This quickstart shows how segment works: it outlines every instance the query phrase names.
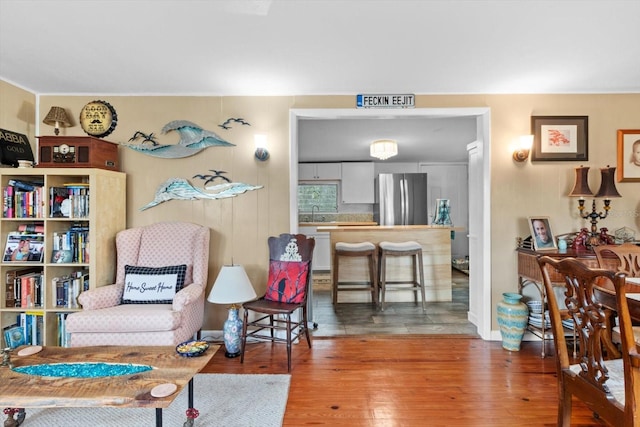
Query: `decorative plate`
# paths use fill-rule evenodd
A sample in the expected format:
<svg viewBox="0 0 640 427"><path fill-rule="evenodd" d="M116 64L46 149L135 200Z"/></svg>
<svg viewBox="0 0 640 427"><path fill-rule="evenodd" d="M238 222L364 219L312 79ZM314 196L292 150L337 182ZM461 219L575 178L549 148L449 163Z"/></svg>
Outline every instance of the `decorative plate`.
<svg viewBox="0 0 640 427"><path fill-rule="evenodd" d="M186 357L194 357L202 355L209 347L208 342L201 340L193 340L184 342L176 346L176 350L179 355Z"/></svg>

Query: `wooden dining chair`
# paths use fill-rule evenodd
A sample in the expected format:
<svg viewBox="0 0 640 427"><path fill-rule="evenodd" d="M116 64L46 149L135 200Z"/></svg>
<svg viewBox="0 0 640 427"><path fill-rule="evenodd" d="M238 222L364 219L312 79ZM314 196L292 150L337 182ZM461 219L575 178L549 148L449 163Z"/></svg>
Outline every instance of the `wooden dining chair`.
<svg viewBox="0 0 640 427"><path fill-rule="evenodd" d="M605 245L593 247L600 268L609 268L610 262L607 262L608 256L617 258L617 264L616 272L623 272L629 277L640 277L640 247L632 243L625 243L620 245ZM613 343L620 343L620 336L619 327L615 325L615 320L612 316L612 331L611 338ZM640 346L640 325L635 325L633 329L636 344Z"/></svg>
<svg viewBox="0 0 640 427"><path fill-rule="evenodd" d="M615 255L618 258L619 264L616 271L624 272L629 277L640 277L640 246L632 243L626 243L619 245L605 245L593 247L600 268L605 268L606 264L605 258L607 253Z"/></svg>
<svg viewBox="0 0 640 427"><path fill-rule="evenodd" d="M244 312L244 318L242 335L241 364L244 360L247 338L286 344L287 348L287 355L288 371L291 372L291 353L292 343L304 333L310 349L311 341L308 329L307 310L307 299L311 277L313 252L316 240L301 234L282 234L277 237L269 237L268 241L270 258L267 291L263 297L243 304ZM249 322L249 315L252 311L258 317ZM295 318L293 314L301 314Z"/></svg>
<svg viewBox="0 0 640 427"><path fill-rule="evenodd" d="M558 260L545 256L538 258L548 299L556 356L556 364L558 384L558 426L571 426L572 396L578 398L592 410L595 416L614 426L640 426L640 417L638 413L638 399L640 395L640 358L633 337L632 327L625 291L625 275L602 269L591 269L572 257ZM610 281L615 288L617 310L620 320L621 342L621 358L605 360L605 344L603 338L607 333L606 312L593 291L603 281ZM570 315L574 320L579 342L578 356L570 360L563 330L559 305L552 287L551 276L558 273L565 277L565 304Z"/></svg>

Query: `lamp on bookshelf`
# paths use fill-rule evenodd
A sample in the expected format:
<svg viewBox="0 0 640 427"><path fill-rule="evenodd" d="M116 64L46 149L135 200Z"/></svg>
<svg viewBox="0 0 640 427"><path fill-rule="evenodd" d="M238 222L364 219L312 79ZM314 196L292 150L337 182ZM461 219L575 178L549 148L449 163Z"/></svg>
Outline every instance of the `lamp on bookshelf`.
<svg viewBox="0 0 640 427"><path fill-rule="evenodd" d="M54 126L54 132L56 136L59 135L59 127L71 127L71 122L64 108L56 106L53 106L49 111L45 118L44 117L43 123Z"/></svg>

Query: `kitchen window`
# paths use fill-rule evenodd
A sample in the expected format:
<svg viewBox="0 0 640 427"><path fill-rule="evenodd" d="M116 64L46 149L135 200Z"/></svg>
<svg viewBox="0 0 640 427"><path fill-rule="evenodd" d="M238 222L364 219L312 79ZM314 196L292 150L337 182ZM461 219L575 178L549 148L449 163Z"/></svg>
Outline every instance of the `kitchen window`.
<svg viewBox="0 0 640 427"><path fill-rule="evenodd" d="M331 213L338 213L338 183L323 183L298 184L298 213L310 212L315 208L316 212Z"/></svg>

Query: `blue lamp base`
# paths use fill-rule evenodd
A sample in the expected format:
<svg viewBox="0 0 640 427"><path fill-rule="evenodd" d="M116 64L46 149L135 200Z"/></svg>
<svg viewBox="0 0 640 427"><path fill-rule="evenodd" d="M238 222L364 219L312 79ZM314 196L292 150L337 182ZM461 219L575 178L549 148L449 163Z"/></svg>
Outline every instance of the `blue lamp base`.
<svg viewBox="0 0 640 427"><path fill-rule="evenodd" d="M241 352L241 342L242 322L239 318L239 311L237 305L233 305L229 308L228 317L223 326L223 338L226 350L225 355L228 358L234 358L240 356Z"/></svg>

